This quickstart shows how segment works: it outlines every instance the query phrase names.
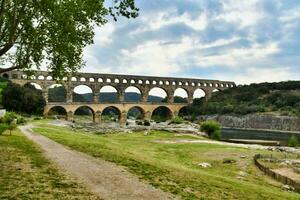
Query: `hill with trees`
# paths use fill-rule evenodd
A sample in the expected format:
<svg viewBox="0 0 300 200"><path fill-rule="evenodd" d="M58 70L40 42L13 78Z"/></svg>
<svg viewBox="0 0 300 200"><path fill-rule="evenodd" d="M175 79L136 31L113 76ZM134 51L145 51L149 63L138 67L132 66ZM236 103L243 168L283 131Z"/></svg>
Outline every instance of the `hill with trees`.
<svg viewBox="0 0 300 200"><path fill-rule="evenodd" d="M207 103L203 98L199 99L195 99L192 105L188 109L188 113L192 115L227 114L234 114L243 115L253 113L272 113L282 115L287 115L300 116L300 81L286 81L288 82L268 83L264 83L245 85L239 86L222 91L214 93Z"/></svg>

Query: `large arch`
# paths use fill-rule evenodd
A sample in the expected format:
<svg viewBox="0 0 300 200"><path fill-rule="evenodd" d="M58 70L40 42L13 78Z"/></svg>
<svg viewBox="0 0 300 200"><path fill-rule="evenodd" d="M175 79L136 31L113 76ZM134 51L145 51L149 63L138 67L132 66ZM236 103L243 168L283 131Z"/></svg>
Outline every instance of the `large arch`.
<svg viewBox="0 0 300 200"><path fill-rule="evenodd" d="M67 113L66 109L62 106L54 106L50 108L46 115L48 116L46 117L52 117L60 119L67 119Z"/></svg>
<svg viewBox="0 0 300 200"><path fill-rule="evenodd" d="M181 108L178 113L178 116L185 118L186 117L189 115L188 112L188 106L185 106Z"/></svg>
<svg viewBox="0 0 300 200"><path fill-rule="evenodd" d="M188 103L188 93L185 89L181 88L177 88L174 92L174 103Z"/></svg>
<svg viewBox="0 0 300 200"><path fill-rule="evenodd" d="M141 100L141 95L142 97L141 90L134 86L130 86L125 89L125 91L124 98L125 102L140 102Z"/></svg>
<svg viewBox="0 0 300 200"><path fill-rule="evenodd" d="M168 93L162 88L158 87L154 87L149 91L148 96L148 100L146 101L151 102L166 102L167 97L168 99Z"/></svg>
<svg viewBox="0 0 300 200"><path fill-rule="evenodd" d="M172 111L167 107L165 106L161 106L157 107L157 108L153 110L151 117L151 119L155 121L156 122L164 122L168 120L172 119L173 115Z"/></svg>
<svg viewBox="0 0 300 200"><path fill-rule="evenodd" d="M83 105L83 106L78 107L74 112L74 117L73 115L74 121L78 122L89 123L92 121L93 122L95 122L95 112L91 107Z"/></svg>
<svg viewBox="0 0 300 200"><path fill-rule="evenodd" d="M145 110L139 106L134 106L130 108L127 113L127 117L128 119L137 120L144 119L145 117Z"/></svg>
<svg viewBox="0 0 300 200"><path fill-rule="evenodd" d="M205 91L203 89L199 88L195 90L193 94L193 99L197 99L204 98L206 95Z"/></svg>
<svg viewBox="0 0 300 200"><path fill-rule="evenodd" d="M48 102L66 102L67 94L66 88L61 84L55 84L51 85L48 89Z"/></svg>
<svg viewBox="0 0 300 200"><path fill-rule="evenodd" d="M85 85L80 85L76 86L73 90L73 102L93 102L93 92L91 88L89 86Z"/></svg>
<svg viewBox="0 0 300 200"><path fill-rule="evenodd" d="M120 121L121 117L121 112L117 107L111 106L107 106L109 107L104 108L101 114L101 121L108 122L115 122Z"/></svg>
<svg viewBox="0 0 300 200"><path fill-rule="evenodd" d="M1 78L8 79L10 78L9 75L10 74L5 73L1 76L3 77Z"/></svg>
<svg viewBox="0 0 300 200"><path fill-rule="evenodd" d="M118 101L118 92L116 88L110 85L105 85L107 86L103 86L100 90L99 101L101 102L110 103L114 103Z"/></svg>
<svg viewBox="0 0 300 200"><path fill-rule="evenodd" d="M24 84L24 87L32 87L32 85L35 89L42 90L43 89L42 86L34 82L28 82Z"/></svg>

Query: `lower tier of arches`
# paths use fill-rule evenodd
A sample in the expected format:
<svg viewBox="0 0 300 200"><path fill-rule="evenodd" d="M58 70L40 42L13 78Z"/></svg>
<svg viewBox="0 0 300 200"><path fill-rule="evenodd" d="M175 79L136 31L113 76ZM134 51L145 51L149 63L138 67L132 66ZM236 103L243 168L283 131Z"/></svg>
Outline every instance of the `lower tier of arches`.
<svg viewBox="0 0 300 200"><path fill-rule="evenodd" d="M91 104L69 103L62 103L58 104L47 104L44 109L44 116L47 117L52 113L56 113L64 116L69 121L74 121L74 116L82 114L89 114L92 118L93 123L100 123L105 117L103 116L108 116L113 118L121 124L126 124L127 120L129 117L129 113L132 113L134 110L139 112L138 119L144 119L149 120L160 115L166 115L165 117L169 119L173 118L182 112L189 104L180 104L148 103L131 103L101 104L97 104L89 103Z"/></svg>

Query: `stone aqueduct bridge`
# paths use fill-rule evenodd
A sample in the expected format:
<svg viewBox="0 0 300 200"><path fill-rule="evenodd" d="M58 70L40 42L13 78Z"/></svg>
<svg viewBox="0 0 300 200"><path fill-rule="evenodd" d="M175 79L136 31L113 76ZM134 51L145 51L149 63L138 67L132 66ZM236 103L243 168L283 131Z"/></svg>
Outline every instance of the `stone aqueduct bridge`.
<svg viewBox="0 0 300 200"><path fill-rule="evenodd" d="M21 71L13 71L0 75L9 79L13 82L22 85L29 83L35 83L41 86L44 97L47 103L44 109L44 115L46 116L51 109L55 107L62 107L66 110L68 120L72 120L76 110L79 108L84 106L89 108L92 112L94 122L99 123L101 120L101 115L105 108L110 107L116 108L119 112L119 119L121 123L125 123L127 118L127 114L130 109L134 107L138 108L143 114L144 119L150 119L155 109L162 106L168 108L172 116L173 117L177 115L181 109L192 103L195 90L202 89L205 93L206 98L210 97L214 90L223 90L235 86L234 82L214 80L183 78L164 77L144 76L109 74L87 73L77 73L76 76L63 78L60 82L66 88L66 102L48 102L48 92L49 88L57 83L47 71L36 71L34 76L28 77ZM73 92L74 88L81 85L87 85L93 92L93 102L73 102ZM109 103L99 102L100 89L105 86L113 86L117 91L118 101L115 103ZM150 90L157 87L163 89L167 95L167 103L153 103L147 102ZM129 102L125 102L124 98L126 88L131 86L133 86L140 90L141 96L141 100L135 103ZM187 99L187 103L174 103L174 91L179 88L184 89L188 95Z"/></svg>

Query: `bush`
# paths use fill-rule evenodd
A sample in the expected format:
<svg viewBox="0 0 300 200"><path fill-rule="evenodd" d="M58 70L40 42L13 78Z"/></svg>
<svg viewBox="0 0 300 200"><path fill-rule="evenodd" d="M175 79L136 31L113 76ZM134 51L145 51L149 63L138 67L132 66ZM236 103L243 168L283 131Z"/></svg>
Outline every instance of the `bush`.
<svg viewBox="0 0 300 200"><path fill-rule="evenodd" d="M17 124L25 124L26 122L26 120L22 117L18 117L17 120Z"/></svg>
<svg viewBox="0 0 300 200"><path fill-rule="evenodd" d="M293 135L289 138L288 145L290 147L298 147L299 145L298 138L294 135Z"/></svg>
<svg viewBox="0 0 300 200"><path fill-rule="evenodd" d="M206 121L201 123L200 131L205 132L208 136L210 138L216 140L220 140L221 138L221 131L220 133L221 129L220 124L216 121Z"/></svg>
<svg viewBox="0 0 300 200"><path fill-rule="evenodd" d="M178 116L177 116L169 123L172 124L180 124L184 122L184 119L182 117Z"/></svg>
<svg viewBox="0 0 300 200"><path fill-rule="evenodd" d="M0 126L0 135L2 135L7 129L8 131L8 125L6 124L1 123Z"/></svg>
<svg viewBox="0 0 300 200"><path fill-rule="evenodd" d="M17 120L17 117L15 113L13 112L7 112L4 116L1 121L2 123L11 124L16 118Z"/></svg>
<svg viewBox="0 0 300 200"><path fill-rule="evenodd" d="M144 126L150 126L151 125L149 121L148 120L144 120Z"/></svg>

